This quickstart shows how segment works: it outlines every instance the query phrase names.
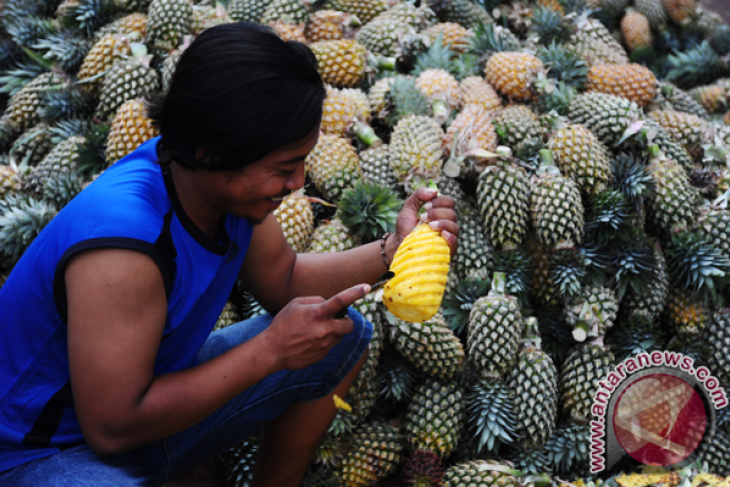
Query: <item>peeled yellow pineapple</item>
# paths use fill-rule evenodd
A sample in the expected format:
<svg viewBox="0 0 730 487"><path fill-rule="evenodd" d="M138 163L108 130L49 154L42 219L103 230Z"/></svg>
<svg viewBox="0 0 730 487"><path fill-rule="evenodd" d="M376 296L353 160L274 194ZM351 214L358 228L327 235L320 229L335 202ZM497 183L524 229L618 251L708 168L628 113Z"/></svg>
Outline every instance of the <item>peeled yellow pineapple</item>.
<svg viewBox="0 0 730 487"><path fill-rule="evenodd" d="M422 322L433 317L439 309L445 289L450 261L450 249L446 241L439 232L432 229L426 224L419 224L402 242L396 252L390 270L396 274L384 287L383 301L390 312L400 319L409 322Z"/></svg>

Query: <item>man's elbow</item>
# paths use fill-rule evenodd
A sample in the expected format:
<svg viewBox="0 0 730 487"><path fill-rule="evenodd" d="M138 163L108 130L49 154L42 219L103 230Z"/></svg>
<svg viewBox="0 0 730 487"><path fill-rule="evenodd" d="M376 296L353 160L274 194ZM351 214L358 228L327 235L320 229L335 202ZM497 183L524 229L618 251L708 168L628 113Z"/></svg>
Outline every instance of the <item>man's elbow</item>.
<svg viewBox="0 0 730 487"><path fill-rule="evenodd" d="M104 432L99 429L87 428L84 432L84 437L91 450L98 456L108 456L123 453L132 449L137 446L132 439L123 435L115 435Z"/></svg>

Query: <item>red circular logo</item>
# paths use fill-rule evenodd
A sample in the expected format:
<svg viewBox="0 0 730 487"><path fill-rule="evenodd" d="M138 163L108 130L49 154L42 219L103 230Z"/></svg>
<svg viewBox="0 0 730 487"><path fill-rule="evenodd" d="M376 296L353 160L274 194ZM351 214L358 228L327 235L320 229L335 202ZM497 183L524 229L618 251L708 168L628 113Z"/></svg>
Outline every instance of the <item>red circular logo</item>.
<svg viewBox="0 0 730 487"><path fill-rule="evenodd" d="M630 384L621 394L615 404L613 415L614 431L619 444L631 457L645 465L667 466L676 464L687 458L696 450L703 438L707 424L707 419L704 404L699 394L684 380L668 374L653 374L638 379Z"/></svg>

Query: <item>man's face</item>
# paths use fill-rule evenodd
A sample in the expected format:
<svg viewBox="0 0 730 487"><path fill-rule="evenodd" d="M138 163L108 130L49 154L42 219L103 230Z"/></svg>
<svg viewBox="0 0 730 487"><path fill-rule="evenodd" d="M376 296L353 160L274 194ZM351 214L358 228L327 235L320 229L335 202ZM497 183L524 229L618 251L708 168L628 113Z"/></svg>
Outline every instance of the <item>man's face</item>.
<svg viewBox="0 0 730 487"><path fill-rule="evenodd" d="M304 160L316 144L319 136L319 126L312 133L300 141L289 144L270 153L260 160L246 166L241 170L208 174L214 179L213 185L208 185L210 196L217 202L217 206L224 212L259 223L278 207L285 195L304 186Z"/></svg>

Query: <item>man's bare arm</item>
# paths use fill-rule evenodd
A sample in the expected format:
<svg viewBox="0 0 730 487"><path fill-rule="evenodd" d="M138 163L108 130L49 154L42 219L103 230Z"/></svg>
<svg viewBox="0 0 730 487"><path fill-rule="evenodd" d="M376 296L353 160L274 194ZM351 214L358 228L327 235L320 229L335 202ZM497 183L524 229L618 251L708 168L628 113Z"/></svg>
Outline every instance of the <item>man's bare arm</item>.
<svg viewBox="0 0 730 487"><path fill-rule="evenodd" d="M349 319L333 320L336 310L365 294L362 289L349 290L326 302L317 298L297 300L281 311L267 331L215 359L190 369L154 377L154 365L165 322L167 307L164 287L159 269L150 257L137 252L113 249L85 251L72 259L67 268L66 281L68 300L68 345L71 380L75 406L81 428L88 443L97 453L108 454L122 452L178 432L196 423L264 377L278 370L301 368L320 360L353 327ZM311 326L290 326L307 321Z"/></svg>

